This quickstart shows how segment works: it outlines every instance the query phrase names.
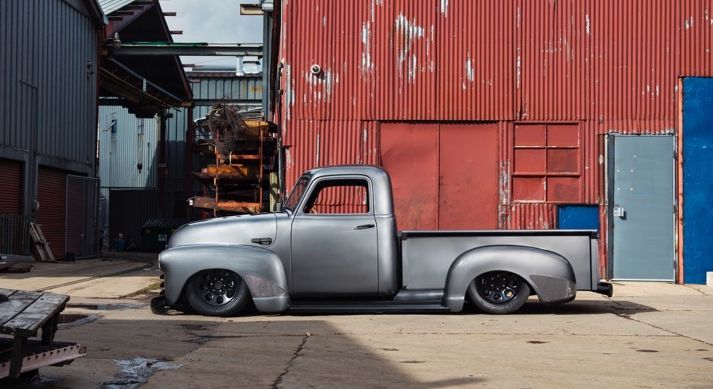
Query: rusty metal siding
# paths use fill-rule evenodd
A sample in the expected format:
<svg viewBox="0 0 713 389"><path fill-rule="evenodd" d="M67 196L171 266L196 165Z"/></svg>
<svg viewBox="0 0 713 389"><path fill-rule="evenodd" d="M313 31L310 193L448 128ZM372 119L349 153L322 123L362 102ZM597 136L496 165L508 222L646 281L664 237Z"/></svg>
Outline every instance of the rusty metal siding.
<svg viewBox="0 0 713 389"><path fill-rule="evenodd" d="M373 89L374 83L369 81L369 77L361 78L362 69L361 64L362 58L359 54L362 30L361 21L366 21L369 4L364 1L350 5L348 13L329 0L316 0L308 3L283 2L283 15L290 15L290 21L283 19L283 37L294 37L298 39L284 40L283 60L288 52L290 57L288 61L284 61L284 81L286 114L287 119L296 118L346 120L358 118L366 119L370 118L369 103L365 101L365 89L361 86L368 83ZM311 70L312 65L318 65L321 71L314 75Z"/></svg>
<svg viewBox="0 0 713 389"><path fill-rule="evenodd" d="M387 125L387 121L500 121L499 172L499 227L554 226L554 207L560 198L549 204L513 204L514 123L578 123L580 130L578 196L571 201L604 206L604 135L611 132L630 134L661 134L678 132L680 98L679 77L687 75L713 76L713 2L709 0L634 0L625 2L613 0L509 1L424 1L378 0L356 3L303 0L282 3L280 47L281 77L281 124L286 146L291 146L288 169L311 168L315 163L315 132L305 128L305 122L327 127L334 122L368 120ZM307 74L310 64L327 62L333 78L326 101L326 83ZM545 187L539 202L546 201ZM406 137L401 142L419 142Z"/></svg>
<svg viewBox="0 0 713 389"><path fill-rule="evenodd" d="M675 128L676 102L680 97L677 85L682 69L676 63L676 53L680 47L681 21L676 20L677 10L691 4L703 5L697 1L668 1L664 0L620 2L614 0L592 1L586 6L591 38L590 51L591 80L587 84L592 112L587 119L598 122L600 133L615 130L624 133L658 133Z"/></svg>
<svg viewBox="0 0 713 389"><path fill-rule="evenodd" d="M285 165L286 177L286 187L290 190L298 178L304 171L317 167L332 165L355 164L377 164L379 156L378 149L378 141L376 123L367 121L338 121L299 120L291 122L297 126L285 136L285 144L290 145L294 144L300 147L287 148Z"/></svg>
<svg viewBox="0 0 713 389"><path fill-rule="evenodd" d="M713 3L709 0L700 0L697 2L688 1L683 3L677 11L680 12L674 16L679 23L679 31L681 32L680 45L680 56L671 60L680 60L681 74L687 76L710 76L713 65Z"/></svg>
<svg viewBox="0 0 713 389"><path fill-rule="evenodd" d="M516 71L515 86L517 92L516 107L518 120L576 120L584 118L584 96L585 52L584 48L588 35L588 17L584 11L584 2L580 0L538 1L518 0L515 10L515 40L514 63Z"/></svg>
<svg viewBox="0 0 713 389"><path fill-rule="evenodd" d="M34 150L43 155L81 163L90 170L95 153L95 123L97 80L97 31L92 19L77 8L82 6L77 2L34 0L5 0L0 3L0 56L3 60L0 66L0 144L25 151Z"/></svg>
<svg viewBox="0 0 713 389"><path fill-rule="evenodd" d="M515 42L512 38L515 19L512 17L514 8L513 2L496 0L478 1L464 0L451 0L439 3L435 48L438 53L436 68L436 100L439 120L505 120L512 119L515 111L512 85L516 80L511 60Z"/></svg>
<svg viewBox="0 0 713 389"><path fill-rule="evenodd" d="M556 227L556 206L552 204L524 203L513 203L509 208L506 219L507 223L504 227L508 229L552 229Z"/></svg>

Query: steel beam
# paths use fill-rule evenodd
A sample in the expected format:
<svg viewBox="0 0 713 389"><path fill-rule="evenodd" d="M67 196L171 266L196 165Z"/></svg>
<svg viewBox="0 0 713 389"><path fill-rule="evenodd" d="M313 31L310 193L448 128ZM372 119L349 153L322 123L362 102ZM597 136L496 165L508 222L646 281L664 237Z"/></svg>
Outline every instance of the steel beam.
<svg viewBox="0 0 713 389"><path fill-rule="evenodd" d="M158 42L115 42L110 41L104 46L111 51L113 55L139 55L143 56L152 55L210 56L256 56L261 57L263 53L263 48L262 44L221 44L199 43L180 43Z"/></svg>

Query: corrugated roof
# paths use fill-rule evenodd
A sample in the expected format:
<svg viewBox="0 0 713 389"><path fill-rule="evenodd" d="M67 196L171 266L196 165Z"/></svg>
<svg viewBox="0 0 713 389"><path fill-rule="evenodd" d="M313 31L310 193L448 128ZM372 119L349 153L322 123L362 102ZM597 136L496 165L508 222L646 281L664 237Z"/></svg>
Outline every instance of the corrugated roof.
<svg viewBox="0 0 713 389"><path fill-rule="evenodd" d="M120 9L127 5L132 3L137 0L98 0L99 3L105 15L108 15L115 11Z"/></svg>

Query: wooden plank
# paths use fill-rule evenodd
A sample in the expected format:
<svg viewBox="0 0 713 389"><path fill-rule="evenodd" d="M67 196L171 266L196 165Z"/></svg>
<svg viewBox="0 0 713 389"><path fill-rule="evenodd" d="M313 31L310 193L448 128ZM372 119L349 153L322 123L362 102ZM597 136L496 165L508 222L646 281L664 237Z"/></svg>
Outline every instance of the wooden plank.
<svg viewBox="0 0 713 389"><path fill-rule="evenodd" d="M57 313L64 309L64 306L69 299L69 296L50 293L44 293L28 307L18 314L13 318L5 323L4 326L14 329L14 335L35 336L38 330L44 323L50 319Z"/></svg>
<svg viewBox="0 0 713 389"><path fill-rule="evenodd" d="M16 291L11 294L8 301L1 303L0 308L0 333L14 334L14 330L10 328L6 327L6 323L10 321L38 299L42 294L41 292L21 291ZM5 288L3 291L7 291Z"/></svg>
<svg viewBox="0 0 713 389"><path fill-rule="evenodd" d="M55 258L50 248L49 244L46 240L40 225L35 223L30 223L30 233L33 240L36 248L41 260L51 262L56 262Z"/></svg>
<svg viewBox="0 0 713 389"><path fill-rule="evenodd" d="M35 224L34 223L30 223L30 229L29 227L30 234L34 244L36 250L39 256L41 261L45 261L48 259L43 249L42 245L42 241L37 232L35 228Z"/></svg>
<svg viewBox="0 0 713 389"><path fill-rule="evenodd" d="M35 223L35 227L42 241L43 247L47 256L49 261L52 262L56 262L55 258L48 243L45 238L43 232L41 228L41 225Z"/></svg>

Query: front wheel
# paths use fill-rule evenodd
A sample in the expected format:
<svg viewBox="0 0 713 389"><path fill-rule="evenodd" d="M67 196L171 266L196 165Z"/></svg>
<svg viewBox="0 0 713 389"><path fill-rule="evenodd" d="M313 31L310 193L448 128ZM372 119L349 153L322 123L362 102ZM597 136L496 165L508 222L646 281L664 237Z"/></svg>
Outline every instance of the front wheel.
<svg viewBox="0 0 713 389"><path fill-rule="evenodd" d="M187 284L186 295L189 304L194 310L203 315L212 316L233 316L239 313L245 306L250 298L247 286L240 276L233 272L226 270L205 270L198 273L191 278Z"/></svg>
<svg viewBox="0 0 713 389"><path fill-rule="evenodd" d="M468 295L471 301L480 311L491 314L506 314L515 312L525 304L530 294L530 288L527 282L517 275L509 272L501 271L493 271L481 275L475 278L468 287Z"/></svg>

